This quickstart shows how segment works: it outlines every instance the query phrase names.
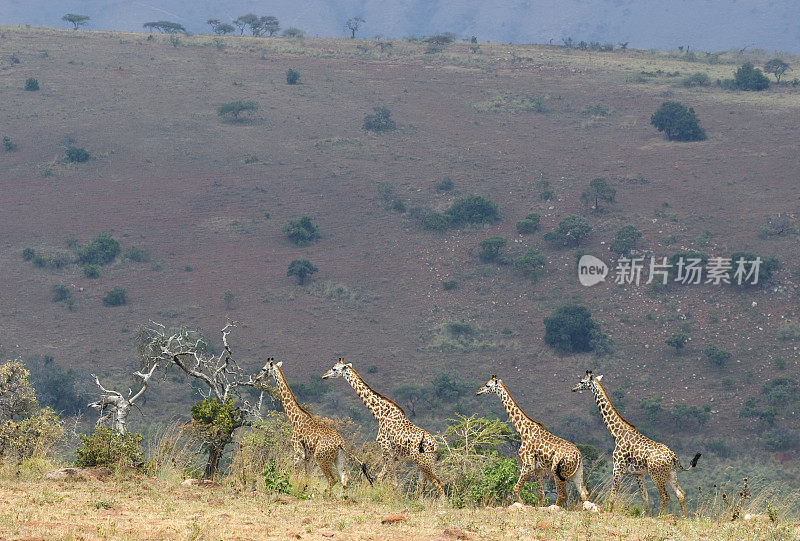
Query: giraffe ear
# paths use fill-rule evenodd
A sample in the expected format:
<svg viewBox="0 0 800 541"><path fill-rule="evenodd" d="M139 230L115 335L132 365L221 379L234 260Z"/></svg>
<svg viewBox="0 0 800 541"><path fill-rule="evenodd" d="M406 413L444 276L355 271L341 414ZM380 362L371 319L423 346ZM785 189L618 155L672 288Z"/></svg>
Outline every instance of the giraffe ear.
<svg viewBox="0 0 800 541"><path fill-rule="evenodd" d="M604 375L599 375L594 378L598 381L602 380L603 376Z"/></svg>
<svg viewBox="0 0 800 541"><path fill-rule="evenodd" d="M282 365L282 361L280 361L276 363L276 366L281 367Z"/></svg>
<svg viewBox="0 0 800 541"><path fill-rule="evenodd" d="M352 367L352 363L346 363L346 366L350 367L351 369Z"/></svg>

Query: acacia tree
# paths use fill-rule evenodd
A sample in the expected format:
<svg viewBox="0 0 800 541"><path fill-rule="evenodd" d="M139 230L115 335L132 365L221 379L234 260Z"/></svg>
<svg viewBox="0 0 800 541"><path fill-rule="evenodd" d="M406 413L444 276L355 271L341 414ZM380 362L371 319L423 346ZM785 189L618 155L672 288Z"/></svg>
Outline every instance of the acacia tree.
<svg viewBox="0 0 800 541"><path fill-rule="evenodd" d="M90 18L89 16L69 13L63 16L62 19L63 21L68 22L74 25L74 30L76 30L81 26L85 24Z"/></svg>
<svg viewBox="0 0 800 541"><path fill-rule="evenodd" d="M307 277L317 272L318 268L306 259L292 260L288 267L287 276L296 276L298 280L298 284L303 285Z"/></svg>
<svg viewBox="0 0 800 541"><path fill-rule="evenodd" d="M764 72L768 73L772 73L776 78L777 83L780 83L780 79L783 74L789 69L789 65L785 62L779 58L775 58L768 61L764 64Z"/></svg>
<svg viewBox="0 0 800 541"><path fill-rule="evenodd" d="M248 426L259 417L264 391L261 383L239 366L228 343L228 336L236 324L230 322L221 330L223 349L219 354L211 353L210 345L200 332L183 328L168 331L162 324L152 323L141 329L138 336L138 351L143 368L155 365L162 370L176 368L198 385L202 400L192 408L192 429L202 442L208 458L204 473L206 479L213 478L217 471L220 459L226 446L232 441L234 431L241 426ZM245 391L249 389L259 390L259 397L256 403L251 402Z"/></svg>
<svg viewBox="0 0 800 541"><path fill-rule="evenodd" d="M143 27L149 30L157 30L162 33L172 34L179 33L186 33L185 27L179 23L172 22L168 21L156 21L152 22L143 23Z"/></svg>
<svg viewBox="0 0 800 541"><path fill-rule="evenodd" d="M354 17L349 19L345 24L346 28L351 31L351 39L355 39L355 34L360 28L360 26L366 21L360 17Z"/></svg>
<svg viewBox="0 0 800 541"><path fill-rule="evenodd" d="M206 21L212 28L213 32L218 35L228 34L235 31L234 27L230 24L224 23L217 19L210 19Z"/></svg>
<svg viewBox="0 0 800 541"><path fill-rule="evenodd" d="M613 202L616 194L616 190L610 186L609 186L605 178L595 178L590 183L589 187L581 194L581 199L585 204L589 204L593 199L594 203L594 209L600 211L599 203L600 199L606 202Z"/></svg>
<svg viewBox="0 0 800 541"><path fill-rule="evenodd" d="M678 102L667 101L662 103L658 110L651 116L651 125L664 132L668 140L673 141L701 141L707 138L704 130L699 126L699 122L693 108L687 108L682 104Z"/></svg>

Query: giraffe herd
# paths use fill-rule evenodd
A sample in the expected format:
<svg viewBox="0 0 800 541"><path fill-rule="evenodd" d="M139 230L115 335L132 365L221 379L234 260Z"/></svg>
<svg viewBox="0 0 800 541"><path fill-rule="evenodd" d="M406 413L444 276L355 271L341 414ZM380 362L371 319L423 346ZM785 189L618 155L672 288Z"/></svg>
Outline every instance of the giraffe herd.
<svg viewBox="0 0 800 541"><path fill-rule="evenodd" d="M613 482L609 505L612 511L624 474L634 475L648 515L650 510L643 476L648 473L656 486L660 496L660 514L664 513L670 498L667 485L674 491L684 516L686 516L685 493L677 482L677 469L685 471L695 467L701 454L696 454L688 468L683 468L676 454L665 445L648 439L620 416L600 382L603 376L588 372L571 391L592 391L605 425L615 440L613 459ZM371 388L349 363L340 358L321 378L345 378L376 419L379 428L377 439L384 463L377 480L382 480L389 476L393 484L397 485L396 466L400 460L414 464L419 471L419 490L421 494L429 480L442 498L445 493L444 484L434 471L438 448L435 438L425 430L411 423L400 406ZM543 477L552 477L556 486L557 498L556 505L561 506L567 499L566 483L573 483L582 502L588 501L588 491L583 485L583 469L581 453L576 445L552 434L541 424L529 418L514 400L501 380L493 375L488 382L477 391L477 395L493 393L498 395L521 439L519 454L521 473L513 489L514 498L521 503L520 489L528 479L536 481L539 501L544 501ZM331 467L336 466L339 482L347 489L346 461L348 457L359 465L363 474L372 483L365 465L348 450L341 435L329 425L312 417L297 401L283 375L281 364L270 358L255 379L259 381L269 377L274 378L279 396L292 427L291 443L296 467L303 465L307 471L312 456L327 479L329 491L338 482Z"/></svg>

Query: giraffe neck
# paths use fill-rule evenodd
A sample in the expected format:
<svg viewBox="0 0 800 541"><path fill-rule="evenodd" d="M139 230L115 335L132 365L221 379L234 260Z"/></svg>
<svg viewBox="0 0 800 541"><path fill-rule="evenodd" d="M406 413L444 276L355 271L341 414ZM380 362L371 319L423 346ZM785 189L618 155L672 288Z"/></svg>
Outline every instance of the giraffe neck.
<svg viewBox="0 0 800 541"><path fill-rule="evenodd" d="M376 419L379 421L391 417L405 417L403 410L395 403L371 389L351 366L345 373L345 378L350 384Z"/></svg>
<svg viewBox="0 0 800 541"><path fill-rule="evenodd" d="M293 425L301 418L309 415L300 405L291 390L284 376L280 367L275 366L275 377L281 401L285 411L290 420Z"/></svg>
<svg viewBox="0 0 800 541"><path fill-rule="evenodd" d="M600 383L595 379L593 382L592 391L597 405L599 409L604 423L614 439L617 440L625 433L635 429L632 425L623 419L611 402L606 392Z"/></svg>
<svg viewBox="0 0 800 541"><path fill-rule="evenodd" d="M498 387L497 393L501 400L511 421L518 433L522 434L523 426L529 419L508 392L504 384L500 383Z"/></svg>

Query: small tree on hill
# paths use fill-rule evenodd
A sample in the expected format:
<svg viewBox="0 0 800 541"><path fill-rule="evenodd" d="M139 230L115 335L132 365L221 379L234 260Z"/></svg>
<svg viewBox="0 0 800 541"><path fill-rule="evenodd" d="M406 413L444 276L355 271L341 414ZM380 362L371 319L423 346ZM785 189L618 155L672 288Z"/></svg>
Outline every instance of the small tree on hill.
<svg viewBox="0 0 800 541"><path fill-rule="evenodd" d="M282 37L301 39L305 37L305 32L295 27L290 27L282 32Z"/></svg>
<svg viewBox="0 0 800 541"><path fill-rule="evenodd" d="M288 236L290 240L299 246L304 246L319 237L318 227L313 224L310 217L306 216L300 218L290 220L287 224L282 227L282 231Z"/></svg>
<svg viewBox="0 0 800 541"><path fill-rule="evenodd" d="M456 199L449 209L445 213L450 220L451 224L458 226L468 224L493 223L499 220L499 212L498 205L491 200L477 195L471 195Z"/></svg>
<svg viewBox="0 0 800 541"><path fill-rule="evenodd" d="M573 304L560 306L549 316L544 319L545 331L545 343L561 352L586 352L594 350L598 339L602 333L599 324L591 318L591 314L587 308L581 305Z"/></svg>
<svg viewBox="0 0 800 541"><path fill-rule="evenodd" d="M560 221L556 229L548 232L544 235L544 239L551 244L567 246L580 244L579 243L588 236L592 229L588 223L583 217L576 215L569 215Z"/></svg>
<svg viewBox="0 0 800 541"><path fill-rule="evenodd" d="M518 233L522 235L531 233L539 229L540 221L540 215L534 212L530 212L524 219L517 221L515 225Z"/></svg>
<svg viewBox="0 0 800 541"><path fill-rule="evenodd" d="M363 123L363 129L366 131L371 131L381 133L396 130L396 125L395 121L391 119L391 113L388 108L381 106L379 107L373 107L374 114L365 116Z"/></svg>
<svg viewBox="0 0 800 541"><path fill-rule="evenodd" d="M296 276L298 280L298 284L303 285L307 277L317 272L318 268L312 264L308 259L298 259L290 262L287 272L287 276Z"/></svg>
<svg viewBox="0 0 800 541"><path fill-rule="evenodd" d="M231 24L223 23L217 19L210 19L206 21L212 28L213 32L218 35L222 35L232 33L236 30Z"/></svg>
<svg viewBox="0 0 800 541"><path fill-rule="evenodd" d="M218 107L218 114L219 116L228 118L236 121L240 119L239 115L242 113L252 113L258 110L258 103L254 101L245 101L237 100L239 101L230 102L223 104Z"/></svg>
<svg viewBox="0 0 800 541"><path fill-rule="evenodd" d="M268 36L272 37L276 35L280 29L279 20L274 16L263 16L260 18L261 28L262 32L267 34Z"/></svg>
<svg viewBox="0 0 800 541"><path fill-rule="evenodd" d="M581 200L586 204L590 204L593 200L595 210L600 210L599 203L600 199L606 202L613 202L617 191L607 183L606 179L602 178L595 178L590 183L589 187L581 194Z"/></svg>
<svg viewBox="0 0 800 541"><path fill-rule="evenodd" d="M674 347L677 353L683 348L688 341L689 337L686 333L681 331L682 332L675 333L670 336L665 340L665 344L671 347Z"/></svg>
<svg viewBox="0 0 800 541"><path fill-rule="evenodd" d="M290 68L286 74L286 81L288 85L295 85L299 83L300 79L300 73L295 70Z"/></svg>
<svg viewBox="0 0 800 541"><path fill-rule="evenodd" d="M351 31L351 39L355 39L355 34L359 29L363 23L365 23L364 19L360 17L353 17L348 20L345 24L346 28Z"/></svg>
<svg viewBox="0 0 800 541"><path fill-rule="evenodd" d="M748 91L760 91L769 88L769 80L760 69L754 67L752 63L744 63L736 72L734 78L735 85L738 89Z"/></svg>
<svg viewBox="0 0 800 541"><path fill-rule="evenodd" d="M479 244L481 250L479 257L482 262L490 262L497 261L500 257L501 251L507 243L506 239L500 236L492 236L482 240Z"/></svg>
<svg viewBox="0 0 800 541"><path fill-rule="evenodd" d="M642 233L638 229L631 225L626 225L618 230L615 238L610 245L610 250L620 255L627 255L635 246L638 239L642 237Z"/></svg>
<svg viewBox="0 0 800 541"><path fill-rule="evenodd" d="M781 59L775 58L766 62L764 66L764 72L768 73L772 73L776 78L777 83L780 83L780 79L783 74L789 69L789 65Z"/></svg>
<svg viewBox="0 0 800 541"><path fill-rule="evenodd" d="M78 250L78 258L81 263L86 264L105 265L113 261L120 252L120 243L108 234L100 234L93 239L85 246Z"/></svg>
<svg viewBox="0 0 800 541"><path fill-rule="evenodd" d="M679 102L663 102L659 109L651 116L651 125L664 132L668 140L673 141L701 141L707 138L704 130L700 128L698 119L693 108L687 108Z"/></svg>
<svg viewBox="0 0 800 541"><path fill-rule="evenodd" d="M63 21L68 22L74 25L74 30L76 30L81 26L85 25L90 18L89 16L69 13L63 16L62 19Z"/></svg>
<svg viewBox="0 0 800 541"><path fill-rule="evenodd" d="M541 274L546 262L544 255L539 250L533 249L529 249L521 256L517 257L514 261L514 267L523 273L523 274L534 282L536 282Z"/></svg>
<svg viewBox="0 0 800 541"><path fill-rule="evenodd" d="M148 22L143 24L144 29L152 30L157 30L162 33L172 34L181 33L186 33L185 27L179 23L168 21L155 21L153 22Z"/></svg>

